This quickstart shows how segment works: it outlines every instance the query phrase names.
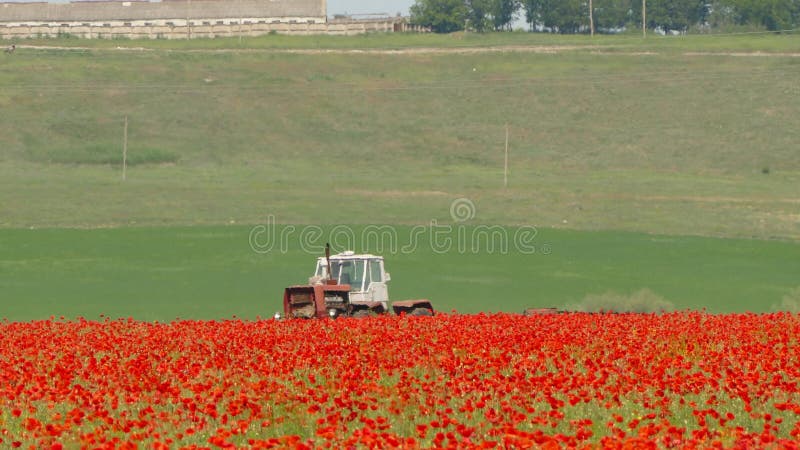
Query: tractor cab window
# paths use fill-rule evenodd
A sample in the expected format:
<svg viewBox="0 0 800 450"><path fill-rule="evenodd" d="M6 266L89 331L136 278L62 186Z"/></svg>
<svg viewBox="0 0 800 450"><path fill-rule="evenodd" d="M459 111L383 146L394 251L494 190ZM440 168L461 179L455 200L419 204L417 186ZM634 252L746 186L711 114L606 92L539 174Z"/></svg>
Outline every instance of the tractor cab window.
<svg viewBox="0 0 800 450"><path fill-rule="evenodd" d="M332 278L336 279L339 284L349 284L351 287L351 291L362 291L365 274L366 265L364 260L343 260L341 261L331 261Z"/></svg>
<svg viewBox="0 0 800 450"><path fill-rule="evenodd" d="M340 277L341 267L341 262L337 261L331 261L331 279L335 279L335 280L339 281Z"/></svg>
<svg viewBox="0 0 800 450"><path fill-rule="evenodd" d="M371 273L369 269L369 261L367 260L368 261L364 261L365 265L364 277L363 290L368 290L369 288L370 283L372 282Z"/></svg>
<svg viewBox="0 0 800 450"><path fill-rule="evenodd" d="M382 267L380 259L346 259L344 260L330 260L331 270L330 278L337 281L340 284L349 284L351 287L351 291L356 292L368 290L371 282L383 282ZM323 278L327 278L327 262L319 259L314 275Z"/></svg>
<svg viewBox="0 0 800 450"><path fill-rule="evenodd" d="M369 260L369 267L370 277L372 282L382 282L382 273L381 269L380 260L376 259Z"/></svg>
<svg viewBox="0 0 800 450"><path fill-rule="evenodd" d="M314 275L319 277L323 277L323 279L326 275L327 270L327 266L325 262L323 261L318 261L317 267Z"/></svg>

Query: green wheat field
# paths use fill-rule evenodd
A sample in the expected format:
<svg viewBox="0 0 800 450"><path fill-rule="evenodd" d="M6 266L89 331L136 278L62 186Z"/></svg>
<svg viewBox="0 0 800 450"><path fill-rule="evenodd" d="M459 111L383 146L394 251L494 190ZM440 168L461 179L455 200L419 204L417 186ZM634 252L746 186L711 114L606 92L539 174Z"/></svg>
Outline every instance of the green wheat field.
<svg viewBox="0 0 800 450"><path fill-rule="evenodd" d="M463 36L373 35L346 38L268 36L243 40L141 41L32 40L18 42L18 51L0 58L0 316L15 321L60 317L132 317L145 320L248 318L269 317L280 308L283 287L308 280L321 245L344 227L358 237L369 224L389 227L400 241L424 229L413 250L403 251L359 240L334 243L334 249L381 252L392 275L391 298L430 298L441 312L521 311L528 307L582 308L604 295L625 302L643 296L669 308L732 312L800 309L800 130L800 37L790 35L638 37L628 36L566 37L511 33ZM252 230L271 223L277 233L295 227L284 248L253 249ZM482 240L475 251L457 233L472 236L477 228L501 230L509 244L505 251ZM451 225L454 246L443 252L431 243L430 230ZM521 251L511 239L519 228L536 229L532 251ZM473 205L468 218L453 217L451 206L461 198ZM125 118L128 122L126 180L121 179ZM313 245L301 242L299 231L320 227ZM508 185L503 185L506 129L509 137Z"/></svg>

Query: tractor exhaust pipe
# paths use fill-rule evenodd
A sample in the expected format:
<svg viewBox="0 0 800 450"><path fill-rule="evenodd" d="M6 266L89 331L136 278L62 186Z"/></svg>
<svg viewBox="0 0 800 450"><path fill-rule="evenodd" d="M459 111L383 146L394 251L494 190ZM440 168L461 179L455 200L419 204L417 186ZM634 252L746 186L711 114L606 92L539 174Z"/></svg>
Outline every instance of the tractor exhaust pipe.
<svg viewBox="0 0 800 450"><path fill-rule="evenodd" d="M327 273L328 277L327 282L326 284L330 285L334 285L338 282L332 278L332 272L330 258L330 244L326 242L325 253L327 268Z"/></svg>

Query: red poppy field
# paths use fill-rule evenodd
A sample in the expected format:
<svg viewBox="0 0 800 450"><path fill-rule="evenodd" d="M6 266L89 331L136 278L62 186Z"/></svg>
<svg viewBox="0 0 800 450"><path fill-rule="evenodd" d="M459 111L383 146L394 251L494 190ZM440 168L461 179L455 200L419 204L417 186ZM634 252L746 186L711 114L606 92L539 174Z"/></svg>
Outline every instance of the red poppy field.
<svg viewBox="0 0 800 450"><path fill-rule="evenodd" d="M235 447L378 448L483 447L514 448L547 447L797 447L800 436L800 362L798 354L799 315L716 315L682 312L663 314L460 315L305 321L240 321L149 323L127 320L0 323L0 447L43 448L211 448Z"/></svg>

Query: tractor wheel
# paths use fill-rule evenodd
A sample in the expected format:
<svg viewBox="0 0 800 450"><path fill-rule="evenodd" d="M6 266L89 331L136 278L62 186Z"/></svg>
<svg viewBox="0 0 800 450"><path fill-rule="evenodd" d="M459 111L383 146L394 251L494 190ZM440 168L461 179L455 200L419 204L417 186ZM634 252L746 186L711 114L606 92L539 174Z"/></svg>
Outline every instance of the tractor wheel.
<svg viewBox="0 0 800 450"><path fill-rule="evenodd" d="M353 312L352 317L357 318L364 318L372 316L373 314L370 310L366 309L360 309Z"/></svg>
<svg viewBox="0 0 800 450"><path fill-rule="evenodd" d="M429 309L427 308L419 307L411 310L412 311L408 314L411 316L433 316L433 312Z"/></svg>

